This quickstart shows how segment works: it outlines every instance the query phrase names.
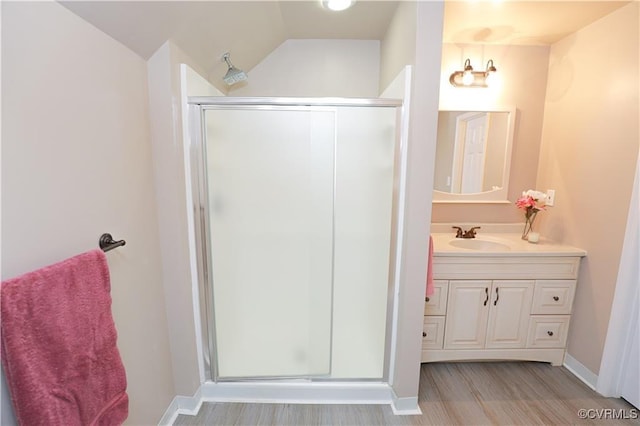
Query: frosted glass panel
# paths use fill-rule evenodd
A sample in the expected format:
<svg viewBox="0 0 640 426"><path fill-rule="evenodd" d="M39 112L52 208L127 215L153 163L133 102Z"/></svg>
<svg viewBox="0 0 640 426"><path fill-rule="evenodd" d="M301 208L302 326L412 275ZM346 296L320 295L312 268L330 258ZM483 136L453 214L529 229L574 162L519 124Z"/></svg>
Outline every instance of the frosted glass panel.
<svg viewBox="0 0 640 426"><path fill-rule="evenodd" d="M214 307L218 377L253 377L326 375L330 373L333 206L333 175L335 136L335 112L330 110L272 108L214 109L205 111L207 175L209 205Z"/></svg>
<svg viewBox="0 0 640 426"><path fill-rule="evenodd" d="M337 126L335 236L334 293L332 366L332 378L379 378L383 376L388 285L394 173L394 150L396 138L396 108L366 108L342 107L338 109Z"/></svg>

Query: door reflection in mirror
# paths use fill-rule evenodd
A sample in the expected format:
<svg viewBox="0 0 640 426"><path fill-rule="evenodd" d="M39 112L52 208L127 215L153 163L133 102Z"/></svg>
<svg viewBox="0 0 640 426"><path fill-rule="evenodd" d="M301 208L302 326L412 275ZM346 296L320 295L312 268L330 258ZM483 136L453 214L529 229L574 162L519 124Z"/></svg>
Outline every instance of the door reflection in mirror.
<svg viewBox="0 0 640 426"><path fill-rule="evenodd" d="M434 189L438 191L455 194L469 194L486 192L498 190L505 185L508 178L505 174L506 157L509 143L509 112L481 111L439 111L434 182Z"/></svg>

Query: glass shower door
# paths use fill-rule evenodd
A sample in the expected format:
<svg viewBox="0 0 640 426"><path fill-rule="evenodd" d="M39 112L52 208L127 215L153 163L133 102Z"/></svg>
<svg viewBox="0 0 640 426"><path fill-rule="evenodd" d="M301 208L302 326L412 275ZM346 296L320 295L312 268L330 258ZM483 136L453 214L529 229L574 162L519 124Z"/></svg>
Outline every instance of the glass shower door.
<svg viewBox="0 0 640 426"><path fill-rule="evenodd" d="M303 107L221 107L205 108L205 147L213 294L217 379L242 378L312 376L329 375L331 368L331 323L333 272L333 235L335 112L330 109Z"/></svg>

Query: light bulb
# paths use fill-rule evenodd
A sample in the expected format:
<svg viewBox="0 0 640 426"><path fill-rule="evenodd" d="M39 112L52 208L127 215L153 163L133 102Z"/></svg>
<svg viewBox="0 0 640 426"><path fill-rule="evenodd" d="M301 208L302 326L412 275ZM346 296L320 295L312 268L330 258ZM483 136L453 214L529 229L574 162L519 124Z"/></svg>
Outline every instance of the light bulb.
<svg viewBox="0 0 640 426"><path fill-rule="evenodd" d="M485 84L488 86L490 86L495 83L495 73L493 72L487 72L485 78Z"/></svg>
<svg viewBox="0 0 640 426"><path fill-rule="evenodd" d="M463 85L467 86L471 85L474 81L474 76L471 71L465 71L463 74L462 81Z"/></svg>
<svg viewBox="0 0 640 426"><path fill-rule="evenodd" d="M495 80L496 80L495 74L497 70L495 66L494 65L493 60L490 59L487 63L487 65L485 73L485 84L488 86L495 84Z"/></svg>
<svg viewBox="0 0 640 426"><path fill-rule="evenodd" d="M329 9L333 11L340 11L345 10L352 6L354 2L353 0L323 0L323 2L322 3L324 7Z"/></svg>

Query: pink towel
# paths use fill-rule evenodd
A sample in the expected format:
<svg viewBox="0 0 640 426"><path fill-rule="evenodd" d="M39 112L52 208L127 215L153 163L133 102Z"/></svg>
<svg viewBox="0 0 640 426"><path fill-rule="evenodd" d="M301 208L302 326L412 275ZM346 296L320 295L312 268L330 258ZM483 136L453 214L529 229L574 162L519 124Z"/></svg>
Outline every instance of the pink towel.
<svg viewBox="0 0 640 426"><path fill-rule="evenodd" d="M128 416L128 401L125 371L116 344L117 335L111 312L110 284L108 267L104 253L97 249L44 268L3 282L1 289L2 362L18 423L22 425L121 425Z"/></svg>
<svg viewBox="0 0 640 426"><path fill-rule="evenodd" d="M431 235L429 238L429 245L428 260L427 271L426 294L427 297L432 295L434 293L433 270L432 263L433 265L433 240Z"/></svg>

